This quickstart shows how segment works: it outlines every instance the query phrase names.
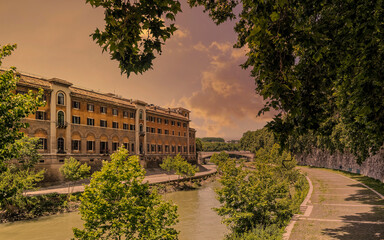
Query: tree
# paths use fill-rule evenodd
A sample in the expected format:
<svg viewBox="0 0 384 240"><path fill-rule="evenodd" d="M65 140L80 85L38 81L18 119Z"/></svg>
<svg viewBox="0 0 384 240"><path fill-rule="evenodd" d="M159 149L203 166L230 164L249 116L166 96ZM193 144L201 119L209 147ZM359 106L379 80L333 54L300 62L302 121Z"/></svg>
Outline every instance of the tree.
<svg viewBox="0 0 384 240"><path fill-rule="evenodd" d="M66 180L69 180L74 185L78 181L86 178L89 176L90 170L91 167L86 164L87 163L81 164L79 161L72 157L68 158L70 159L65 159L64 163L60 168L59 170ZM68 185L68 194L69 194L73 193L70 190L70 182Z"/></svg>
<svg viewBox="0 0 384 240"><path fill-rule="evenodd" d="M84 230L73 228L75 238L80 239L145 239L152 240L159 239L170 240L177 239L178 232L171 226L177 223L177 207L169 202L164 202L156 191L150 189L148 184L143 182L145 175L145 170L141 167L137 156L129 156L128 150L119 147L119 150L112 154L110 162L105 161L101 170L93 174L89 185L85 187L85 191L81 196L80 212L84 222Z"/></svg>
<svg viewBox="0 0 384 240"><path fill-rule="evenodd" d="M189 163L179 154L173 158L169 156L165 159L164 159L162 164L160 164L160 167L165 170L170 172L174 171L180 177L184 178L187 177L193 177L198 170L198 167L193 165Z"/></svg>
<svg viewBox="0 0 384 240"><path fill-rule="evenodd" d="M44 176L44 171L36 172L33 167L40 157L36 149L37 139L23 138L24 134L20 130L29 126L22 119L35 112L39 106L43 106L45 104L42 97L42 90L36 93L30 91L26 94L19 94L15 93L17 83L19 79L17 75L16 68L12 67L10 70L0 71L0 208L2 213L9 214L16 213L22 210L26 203L26 199L23 194L25 190L34 189L36 183L42 180ZM16 45L5 45L0 47L0 67L5 57L9 56L16 47Z"/></svg>
<svg viewBox="0 0 384 240"><path fill-rule="evenodd" d="M85 0L94 7L103 7L105 10L105 26L103 30L96 29L92 36L95 41L103 48L103 51L109 51L112 60L118 60L122 75L124 73L129 77L132 72L136 74L144 72L152 67L152 62L155 58L155 50L159 55L162 52L161 47L164 43L177 29L174 24L166 24L165 19L169 21L174 21L177 13L181 11L181 6L178 1L168 0L146 0L136 1L114 0Z"/></svg>
<svg viewBox="0 0 384 240"><path fill-rule="evenodd" d="M24 194L25 191L35 189L36 183L40 182L44 177L45 170L36 171L33 167L40 158L41 157L36 150L36 146L38 139L25 137L20 140L17 140L12 146L11 152L15 159L15 160L8 159L4 164L3 169L0 173L0 210L3 211L5 216L16 215L28 209L24 209L27 204L27 200Z"/></svg>
<svg viewBox="0 0 384 240"><path fill-rule="evenodd" d="M274 226L274 228L281 229L289 221L293 214L297 212L302 201L303 193L306 186L304 177L294 168L295 162L288 152L279 153L279 148L276 144L271 150L265 150L262 155L256 155L255 161L248 167L243 164L239 164L233 159L228 158L225 154L216 155L216 159L220 159L220 170L221 176L219 181L222 186L220 189L216 190L221 206L215 209L220 216L224 217L223 222L227 224L231 229L234 235L247 233L258 228L268 229L268 226ZM281 166L283 161L289 161L291 164L286 167ZM260 151L265 149L258 149Z"/></svg>
<svg viewBox="0 0 384 240"><path fill-rule="evenodd" d="M203 150L202 142L200 138L196 138L196 152L204 151Z"/></svg>
<svg viewBox="0 0 384 240"><path fill-rule="evenodd" d="M42 99L42 90L40 89L38 93L30 91L25 94L19 94L15 93L17 83L19 79L15 68L11 66L11 69L6 71L1 71L0 78L0 153L0 172L6 171L5 162L15 157L18 153L12 145L15 144L15 141L20 139L25 135L20 130L28 127L28 123L22 121L22 119L35 112L39 106L43 106L45 103ZM16 48L16 45L5 45L0 48L0 66L1 66L3 59L7 56L11 55L12 51Z"/></svg>
<svg viewBox="0 0 384 240"><path fill-rule="evenodd" d="M215 23L220 24L228 20L237 20L235 28L238 38L234 47L247 49L247 59L241 67L250 69L256 85L256 92L265 98L266 102L259 115L271 110L278 112L274 118L268 125L283 148L293 150L295 140L308 133L319 139L322 147L332 150L349 150L358 157L358 162L362 161L370 154L375 154L384 142L384 91L383 70L384 54L383 27L384 1L363 1L325 0L307 1L303 0L269 1L223 0L216 1L208 0L189 0L190 6L203 6ZM139 23L130 28L119 29L131 18L138 19L147 15L147 9L140 9L138 2L130 3L120 7L126 1L103 0L105 1L91 1L106 8L106 23L115 27L116 35L96 35L102 43L119 42L118 47L110 45L109 49L112 54L119 54L125 57L117 59L124 71L141 72L149 65L137 61L127 67L126 63L137 55L132 49L138 48L143 38L137 37L128 42L119 36L139 36L141 28ZM179 6L179 1L160 1L139 1L147 4L150 9L157 10L158 15L163 14L162 7ZM177 8L172 14L171 20L181 10ZM164 29L160 24L153 29ZM120 12L118 16L111 15L116 11ZM155 57L149 53L151 60Z"/></svg>

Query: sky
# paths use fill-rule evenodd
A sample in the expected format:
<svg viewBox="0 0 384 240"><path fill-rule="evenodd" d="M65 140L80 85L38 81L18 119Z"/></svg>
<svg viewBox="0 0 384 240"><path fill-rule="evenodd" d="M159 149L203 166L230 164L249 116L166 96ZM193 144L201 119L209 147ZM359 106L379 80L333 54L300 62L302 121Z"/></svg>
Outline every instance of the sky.
<svg viewBox="0 0 384 240"><path fill-rule="evenodd" d="M18 47L15 52L4 60L2 67L15 66L20 72L48 78L57 77L71 82L76 86L108 93L114 93L126 98L139 99L149 103L165 107L184 107L191 111L191 126L197 130L197 137L222 137L227 140L240 139L244 131L260 129L271 119L271 114L256 117L263 104L263 99L255 93L255 85L249 71L241 69L239 65L245 61L245 49L237 49L231 48L236 40L236 34L233 29L235 22L229 22L216 26L201 7L191 9L184 0L181 0L183 12L178 14L175 22L179 30L165 44L162 54L157 56L152 69L140 75L132 75L127 79L126 75L121 75L116 61L110 59L109 53L103 52L89 35L97 28L103 29L104 23L104 13L102 8L93 8L82 0L0 0L0 45L17 43Z"/></svg>

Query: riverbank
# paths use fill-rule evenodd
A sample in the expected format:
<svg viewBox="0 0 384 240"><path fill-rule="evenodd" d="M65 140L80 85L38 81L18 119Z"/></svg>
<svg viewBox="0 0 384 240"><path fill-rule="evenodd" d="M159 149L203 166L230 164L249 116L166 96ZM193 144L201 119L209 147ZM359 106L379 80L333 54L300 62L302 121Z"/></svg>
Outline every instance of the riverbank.
<svg viewBox="0 0 384 240"><path fill-rule="evenodd" d="M18 221L32 219L44 216L48 216L56 214L72 212L77 211L80 203L79 197L84 190L84 185L77 185L73 187L72 194L68 200L68 185L63 184L41 189L37 191L25 192L26 199L21 204L18 209L14 208L12 212L0 212L0 222L2 223ZM179 191L192 190L196 189L210 182L214 181L216 172L216 165L199 165L199 171L193 178L179 179L179 175L169 174L161 169L148 169L144 182L148 183L152 188L156 188L159 193L161 194Z"/></svg>

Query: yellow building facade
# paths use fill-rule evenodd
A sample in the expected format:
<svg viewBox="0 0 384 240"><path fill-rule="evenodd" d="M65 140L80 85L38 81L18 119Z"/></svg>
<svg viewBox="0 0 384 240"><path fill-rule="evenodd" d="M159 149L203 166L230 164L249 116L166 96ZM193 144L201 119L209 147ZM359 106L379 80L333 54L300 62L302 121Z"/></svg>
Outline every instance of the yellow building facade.
<svg viewBox="0 0 384 240"><path fill-rule="evenodd" d="M109 160L109 155L122 145L129 150L130 154L140 156L141 164L145 167L155 167L167 156L180 154L190 162L196 162L195 130L190 127L190 111L184 108L164 108L138 100L126 99L113 94L101 93L74 86L70 82L55 78L47 79L21 74L16 92L21 93L42 88L44 92L45 106L39 108L36 114L27 117L24 121L29 122L29 128L22 130L30 137L40 138L41 146L40 152L42 156L37 168L47 168L47 177L49 181L61 180L58 171L65 159L71 156L82 162L86 162L95 169L101 166L101 160Z"/></svg>

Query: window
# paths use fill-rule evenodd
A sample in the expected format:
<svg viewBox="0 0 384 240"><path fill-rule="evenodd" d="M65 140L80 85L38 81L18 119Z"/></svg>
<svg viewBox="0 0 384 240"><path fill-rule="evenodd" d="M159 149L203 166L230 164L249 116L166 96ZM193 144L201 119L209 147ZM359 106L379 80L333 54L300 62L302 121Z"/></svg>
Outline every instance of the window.
<svg viewBox="0 0 384 240"><path fill-rule="evenodd" d="M181 153L182 149L182 147L180 146L178 146L178 153Z"/></svg>
<svg viewBox="0 0 384 240"><path fill-rule="evenodd" d="M128 114L129 115L127 111L123 111L123 116L124 118L128 118Z"/></svg>
<svg viewBox="0 0 384 240"><path fill-rule="evenodd" d="M184 132L184 137L186 137L186 132Z"/></svg>
<svg viewBox="0 0 384 240"><path fill-rule="evenodd" d="M156 118L154 117L152 117L151 121L154 122L155 122Z"/></svg>
<svg viewBox="0 0 384 240"><path fill-rule="evenodd" d="M174 146L171 147L172 153L175 153L176 149L176 147Z"/></svg>
<svg viewBox="0 0 384 240"><path fill-rule="evenodd" d="M76 101L73 101L72 103L72 107L75 109L80 109L80 102Z"/></svg>
<svg viewBox="0 0 384 240"><path fill-rule="evenodd" d="M172 131L172 135L175 135L175 133L176 132Z"/></svg>
<svg viewBox="0 0 384 240"><path fill-rule="evenodd" d="M187 123L183 123L183 127L186 128L187 128Z"/></svg>
<svg viewBox="0 0 384 240"><path fill-rule="evenodd" d="M38 145L38 149L48 150L47 149L47 139L45 138L39 138Z"/></svg>
<svg viewBox="0 0 384 240"><path fill-rule="evenodd" d="M95 124L95 120L92 118L87 118L87 125L90 126L94 126Z"/></svg>
<svg viewBox="0 0 384 240"><path fill-rule="evenodd" d="M94 105L92 104L87 104L87 108L88 112L93 112L94 110Z"/></svg>
<svg viewBox="0 0 384 240"><path fill-rule="evenodd" d="M95 141L87 141L87 151L95 151Z"/></svg>
<svg viewBox="0 0 384 240"><path fill-rule="evenodd" d="M135 146L133 142L131 145L131 152L134 153L135 151Z"/></svg>
<svg viewBox="0 0 384 240"><path fill-rule="evenodd" d="M157 118L157 123L161 124L162 123L162 119L161 118Z"/></svg>
<svg viewBox="0 0 384 240"><path fill-rule="evenodd" d="M187 146L182 147L184 148L184 153L187 153Z"/></svg>
<svg viewBox="0 0 384 240"><path fill-rule="evenodd" d="M123 128L124 130L128 130L129 126L129 124L125 123L123 123Z"/></svg>
<svg viewBox="0 0 384 240"><path fill-rule="evenodd" d="M143 126L144 125L140 124L139 129L140 132L143 132Z"/></svg>
<svg viewBox="0 0 384 240"><path fill-rule="evenodd" d="M165 152L168 153L169 153L169 145L165 145Z"/></svg>
<svg viewBox="0 0 384 240"><path fill-rule="evenodd" d="M129 148L128 143L123 143L125 149L129 150Z"/></svg>
<svg viewBox="0 0 384 240"><path fill-rule="evenodd" d="M45 120L46 118L46 113L43 111L36 111L36 119L41 120Z"/></svg>
<svg viewBox="0 0 384 240"><path fill-rule="evenodd" d="M169 135L169 130L164 130L164 134Z"/></svg>
<svg viewBox="0 0 384 240"><path fill-rule="evenodd" d="M133 130L134 132L135 128L135 125L131 124L130 126L130 130Z"/></svg>
<svg viewBox="0 0 384 240"><path fill-rule="evenodd" d="M130 112L130 118L133 118L131 119L135 118L135 113L134 112Z"/></svg>
<svg viewBox="0 0 384 240"><path fill-rule="evenodd" d="M103 154L108 153L108 142L100 142L100 153Z"/></svg>
<svg viewBox="0 0 384 240"><path fill-rule="evenodd" d="M158 134L162 134L162 129L159 128L158 130L157 128L157 132Z"/></svg>
<svg viewBox="0 0 384 240"><path fill-rule="evenodd" d="M156 153L156 145L152 144L151 145L151 152Z"/></svg>
<svg viewBox="0 0 384 240"><path fill-rule="evenodd" d="M179 122L177 122L177 126L180 127L181 127L181 123Z"/></svg>
<svg viewBox="0 0 384 240"><path fill-rule="evenodd" d="M162 145L158 145L158 152L161 153L162 151Z"/></svg>
<svg viewBox="0 0 384 240"><path fill-rule="evenodd" d="M112 150L115 151L118 149L118 144L119 146L118 142L113 142L112 145Z"/></svg>
<svg viewBox="0 0 384 240"><path fill-rule="evenodd" d="M63 93L59 92L57 96L57 104L60 105L65 105L65 101L63 100L65 100L64 95Z"/></svg>
<svg viewBox="0 0 384 240"><path fill-rule="evenodd" d="M112 128L118 128L118 122L113 122L112 124Z"/></svg>
<svg viewBox="0 0 384 240"><path fill-rule="evenodd" d="M57 141L57 145L58 153L65 153L64 150L64 139L62 138L58 138Z"/></svg>
<svg viewBox="0 0 384 240"><path fill-rule="evenodd" d="M64 118L64 112L63 111L59 111L58 113L58 117L57 121L59 126L63 126L65 121Z"/></svg>
<svg viewBox="0 0 384 240"><path fill-rule="evenodd" d="M105 120L100 120L100 127L107 127L107 121Z"/></svg>
<svg viewBox="0 0 384 240"><path fill-rule="evenodd" d="M168 125L169 121L168 119L164 119L164 124Z"/></svg>
<svg viewBox="0 0 384 240"><path fill-rule="evenodd" d="M112 113L114 116L118 116L118 109L112 109Z"/></svg>
<svg viewBox="0 0 384 240"><path fill-rule="evenodd" d="M107 113L107 107L101 106L100 109L100 113L105 114Z"/></svg>
<svg viewBox="0 0 384 240"><path fill-rule="evenodd" d="M146 127L146 132L150 132L150 127Z"/></svg>
<svg viewBox="0 0 384 240"><path fill-rule="evenodd" d="M151 128L151 133L155 133L155 128Z"/></svg>
<svg viewBox="0 0 384 240"><path fill-rule="evenodd" d="M175 126L175 121L172 120L171 123L172 126Z"/></svg>
<svg viewBox="0 0 384 240"><path fill-rule="evenodd" d="M72 140L72 150L75 151L80 151L81 149L81 140Z"/></svg>
<svg viewBox="0 0 384 240"><path fill-rule="evenodd" d="M80 124L80 117L78 116L72 116L72 123L75 124Z"/></svg>
<svg viewBox="0 0 384 240"><path fill-rule="evenodd" d="M182 133L178 132L178 136L181 136L181 134Z"/></svg>
<svg viewBox="0 0 384 240"><path fill-rule="evenodd" d="M140 110L139 115L139 119L142 120L143 120L143 112L144 111Z"/></svg>

